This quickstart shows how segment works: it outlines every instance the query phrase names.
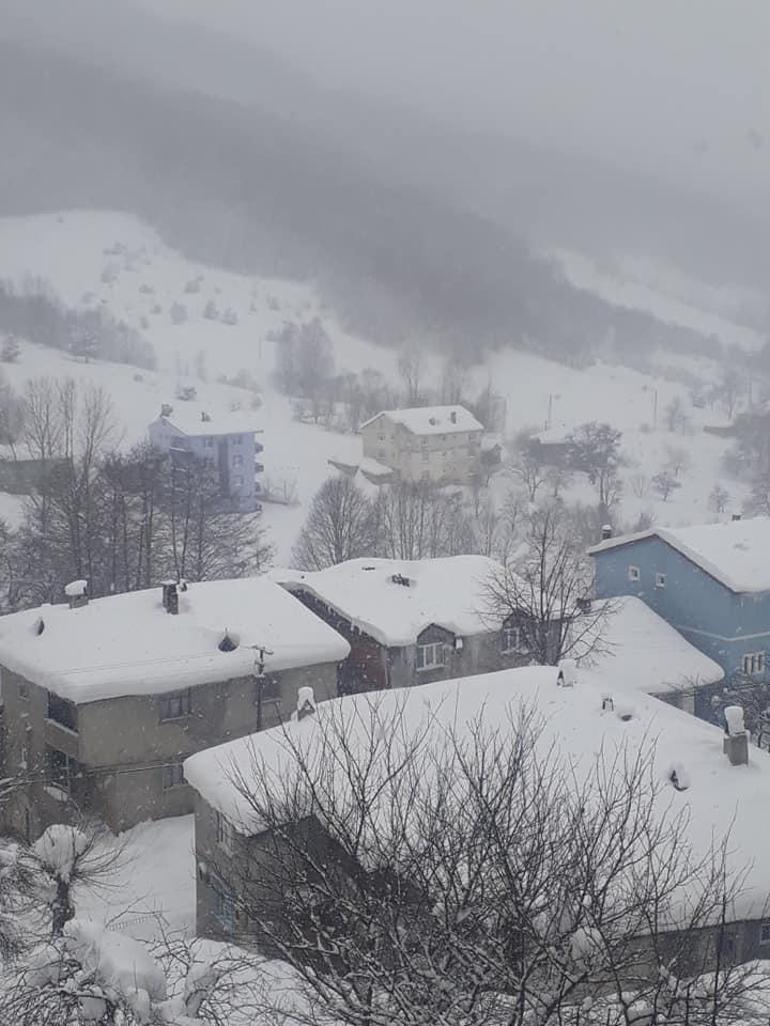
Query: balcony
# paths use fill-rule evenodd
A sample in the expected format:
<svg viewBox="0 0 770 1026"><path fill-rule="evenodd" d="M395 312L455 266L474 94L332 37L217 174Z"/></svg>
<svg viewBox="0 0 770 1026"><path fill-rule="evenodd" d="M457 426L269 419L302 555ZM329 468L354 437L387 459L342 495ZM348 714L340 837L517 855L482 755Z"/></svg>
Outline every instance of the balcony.
<svg viewBox="0 0 770 1026"><path fill-rule="evenodd" d="M264 466L261 462L255 461L254 468L255 474L264 473Z"/></svg>

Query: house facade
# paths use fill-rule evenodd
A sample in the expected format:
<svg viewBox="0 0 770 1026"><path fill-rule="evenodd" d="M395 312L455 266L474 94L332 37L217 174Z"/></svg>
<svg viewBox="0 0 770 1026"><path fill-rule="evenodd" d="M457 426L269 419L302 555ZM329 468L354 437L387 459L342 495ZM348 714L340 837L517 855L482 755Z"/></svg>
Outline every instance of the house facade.
<svg viewBox="0 0 770 1026"><path fill-rule="evenodd" d="M347 643L278 586L262 578L192 584L182 591L177 584L73 605L46 606L0 618L0 677L3 699L3 773L21 783L4 810L6 830L33 839L47 826L84 811L98 816L113 830L123 830L143 820L192 812L194 796L182 777L182 760L196 751L279 723L294 706L298 687L312 685L319 700L336 696L338 662L350 652Z"/></svg>
<svg viewBox="0 0 770 1026"><path fill-rule="evenodd" d="M429 687L392 694L347 696L318 706L307 722L296 722L195 755L185 762L184 775L196 791L197 933L259 944L254 925L248 919L248 907L274 905L276 922L281 917L281 895L276 893L277 869L282 863L281 838L264 830L249 801L251 772L255 795L264 780L275 776L293 794L291 768L295 752L302 752L305 766L315 743L324 745L324 724L348 723L354 735L349 752L360 752L365 761L370 750L366 733L375 722L381 730L391 709L399 730L408 725L403 744L408 751L411 736L435 730L439 736L474 737L480 723L498 736L500 731L514 730L522 706L538 716L537 747L552 756L557 750L565 765L591 772L598 752L622 752L651 761L651 772L671 790L652 806L652 819L681 811L687 818L687 837L696 859L704 857L728 829L727 873L747 873L740 896L731 904L720 947L726 962L744 962L770 955L770 923L766 902L770 887L770 871L764 859L746 863L746 853L763 843L764 827L758 824L756 811L762 794L770 801L770 753L751 749L751 772L728 756L724 731L639 693L631 706L619 702L623 687L613 693L610 677L597 678L578 670L571 687L558 687L556 668L527 667L461 680L436 682ZM282 824L282 837L291 825L318 865L331 865L336 855L334 829L304 815L293 824ZM324 787L341 788L343 804L350 776L345 762L335 785L324 776ZM693 945L707 942L706 930L687 935ZM245 768L237 783L225 768L232 764ZM579 788L580 772L573 780Z"/></svg>
<svg viewBox="0 0 770 1026"><path fill-rule="evenodd" d="M727 679L735 683L765 683L769 681L768 662L770 647L770 564L766 558L770 548L770 519L757 518L677 529L655 529L635 535L610 538L589 550L595 562L595 592L600 599L629 594L638 597L694 645L721 666Z"/></svg>
<svg viewBox="0 0 770 1026"><path fill-rule="evenodd" d="M235 512L252 512L257 510L262 489L260 478L264 471L262 459L263 445L257 438L258 432L251 417L239 411L216 417L201 411L179 409L164 403L160 415L148 427L149 442L156 448L179 458L186 454L216 466L220 490L225 506Z"/></svg>
<svg viewBox="0 0 770 1026"><path fill-rule="evenodd" d="M459 556L411 561L380 559L356 559L316 572L279 572L275 578L309 609L349 642L350 654L340 665L339 690L341 694L417 685L443 679L468 676L528 663L531 659L525 639L526 633L513 619L499 618L489 610L488 584L502 569L495 561L483 556Z"/></svg>
<svg viewBox="0 0 770 1026"><path fill-rule="evenodd" d="M427 481L438 483L468 483L480 466L483 425L463 406L438 406L384 411L360 426L364 457L394 471L402 480L414 482Z"/></svg>

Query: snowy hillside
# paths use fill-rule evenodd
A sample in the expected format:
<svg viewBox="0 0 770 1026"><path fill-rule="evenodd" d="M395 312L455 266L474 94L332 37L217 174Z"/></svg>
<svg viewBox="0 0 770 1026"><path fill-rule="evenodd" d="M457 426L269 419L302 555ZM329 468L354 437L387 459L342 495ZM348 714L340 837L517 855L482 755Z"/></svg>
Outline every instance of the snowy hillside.
<svg viewBox="0 0 770 1026"><path fill-rule="evenodd" d="M311 497L327 475L329 456L354 461L360 453L360 439L293 420L290 401L271 386L276 346L268 337L287 320L304 321L319 316L333 342L335 371L375 368L396 383L396 354L346 333L312 286L273 279L256 279L190 262L166 246L153 230L132 217L114 212L72 211L0 221L0 275L20 286L31 278L42 279L68 305L80 308L100 307L139 330L154 348L158 363L157 371L139 371L124 365L76 362L67 353L23 345L20 361L2 369L17 388L29 377L45 373L98 382L111 393L124 444L139 440L164 401L173 401L179 384L194 384L198 399L190 407L215 413L239 404L248 410L253 393L216 381L244 370L257 383L263 402L253 415L263 432L265 475L281 489L296 493L297 505L265 505L265 520L281 562L286 562ZM662 525L711 518L707 497L717 479L725 442L702 432L702 426L725 421L719 408L693 408L688 394L693 381L713 384L717 371L711 362L679 357L680 384L667 366L654 375L602 362L584 369L570 367L509 347L466 374L466 393L473 398L488 382L507 399L507 435L532 427L558 438L584 421L605 420L623 432L622 446L629 459L622 513L628 523L647 511ZM671 448L687 448L690 466L681 476L681 487L665 502L650 489L650 479L662 469ZM666 430L666 407L679 398L687 414L686 434ZM425 359L424 387L439 387L441 367L438 358ZM18 513L18 499L1 496L0 514L13 520ZM734 340L746 346L758 340L749 330L734 326ZM580 482L571 489L571 497L591 500L590 491ZM714 313L702 312L701 329L723 322ZM687 307L694 326L698 311Z"/></svg>

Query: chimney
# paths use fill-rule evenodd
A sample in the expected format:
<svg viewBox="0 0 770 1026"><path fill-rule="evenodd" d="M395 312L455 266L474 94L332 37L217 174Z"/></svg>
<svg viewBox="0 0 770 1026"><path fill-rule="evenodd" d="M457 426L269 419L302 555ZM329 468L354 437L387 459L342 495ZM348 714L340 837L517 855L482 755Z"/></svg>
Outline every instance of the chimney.
<svg viewBox="0 0 770 1026"><path fill-rule="evenodd" d="M207 423L211 421L211 416L206 411L202 411L201 414L201 421L205 423Z"/></svg>
<svg viewBox="0 0 770 1026"><path fill-rule="evenodd" d="M734 522L740 521L742 518L742 514L740 513L733 513L730 519Z"/></svg>
<svg viewBox="0 0 770 1026"><path fill-rule="evenodd" d="M724 709L725 723L725 735L723 743L723 751L727 756L732 766L748 765L749 757L749 734L744 725L744 712L741 706L730 706Z"/></svg>
<svg viewBox="0 0 770 1026"><path fill-rule="evenodd" d="M313 688L308 686L298 688L297 701L296 717L299 722L309 717L314 715L316 710Z"/></svg>
<svg viewBox="0 0 770 1026"><path fill-rule="evenodd" d="M173 408L171 404L167 403L163 403L161 406L161 411L160 415L163 417L170 417L173 412Z"/></svg>
<svg viewBox="0 0 770 1026"><path fill-rule="evenodd" d="M179 609L178 585L176 580L169 580L162 583L162 600L163 606L167 613L177 616Z"/></svg>
<svg viewBox="0 0 770 1026"><path fill-rule="evenodd" d="M612 538L613 532L612 526L609 524L604 524L601 528L601 540L606 541Z"/></svg>
<svg viewBox="0 0 770 1026"><path fill-rule="evenodd" d="M70 609L78 608L88 604L88 584L87 580L76 580L66 585L64 591L67 598Z"/></svg>
<svg viewBox="0 0 770 1026"><path fill-rule="evenodd" d="M457 422L457 415L456 411L452 410L450 413L450 419L451 423L456 424Z"/></svg>

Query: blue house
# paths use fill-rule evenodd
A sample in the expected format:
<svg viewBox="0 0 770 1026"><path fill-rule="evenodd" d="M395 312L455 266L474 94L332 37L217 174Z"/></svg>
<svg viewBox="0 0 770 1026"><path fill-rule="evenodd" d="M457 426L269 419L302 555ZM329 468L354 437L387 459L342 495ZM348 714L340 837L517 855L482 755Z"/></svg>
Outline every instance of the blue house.
<svg viewBox="0 0 770 1026"><path fill-rule="evenodd" d="M755 518L724 523L669 529L657 529L606 540L589 550L595 561L595 591L600 599L630 594L641 599L689 641L721 666L727 679L736 684L763 683L769 681L768 658L770 651L770 518Z"/></svg>
<svg viewBox="0 0 770 1026"><path fill-rule="evenodd" d="M187 406L177 410L165 403L158 418L149 425L148 434L151 445L163 452L180 452L189 453L216 466L224 506L235 512L253 512L259 508L258 496L261 492L259 476L264 470L260 455L264 446L255 438L258 433L249 414L241 410L215 416Z"/></svg>

